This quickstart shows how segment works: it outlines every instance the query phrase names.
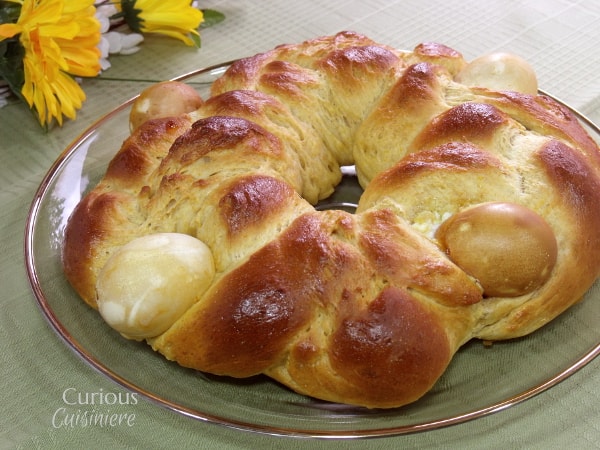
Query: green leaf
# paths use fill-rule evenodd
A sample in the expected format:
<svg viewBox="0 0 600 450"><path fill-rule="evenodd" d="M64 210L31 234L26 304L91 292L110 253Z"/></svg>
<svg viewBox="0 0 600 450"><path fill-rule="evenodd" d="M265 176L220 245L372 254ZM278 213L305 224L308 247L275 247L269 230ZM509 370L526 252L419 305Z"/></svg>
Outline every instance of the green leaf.
<svg viewBox="0 0 600 450"><path fill-rule="evenodd" d="M13 94L21 101L27 105L27 101L23 96L21 92L24 82L24 72L23 59L25 51L17 38L11 38L0 42L0 77L6 81ZM30 111L39 123L39 115L35 108L30 108ZM48 128L46 124L41 126L46 132Z"/></svg>
<svg viewBox="0 0 600 450"><path fill-rule="evenodd" d="M210 9L201 9L202 13L203 13L204 21L201 23L200 28L207 28L214 25L219 23L225 20L225 15L218 11Z"/></svg>
<svg viewBox="0 0 600 450"><path fill-rule="evenodd" d="M131 30L137 33L142 33L142 29L143 21L139 16L142 10L135 8L136 0L121 0L121 4L122 12L118 15L123 17L125 21Z"/></svg>
<svg viewBox="0 0 600 450"><path fill-rule="evenodd" d="M0 24L11 23L16 23L19 17L21 9L21 4L7 1L0 1Z"/></svg>
<svg viewBox="0 0 600 450"><path fill-rule="evenodd" d="M194 34L195 33L190 33L189 36L190 38L193 42L196 47L199 48L201 47L201 39L200 35Z"/></svg>
<svg viewBox="0 0 600 450"><path fill-rule="evenodd" d="M23 65L24 49L17 40L13 38L0 42L0 75L8 84L12 92L24 101L21 92L24 82L24 69Z"/></svg>

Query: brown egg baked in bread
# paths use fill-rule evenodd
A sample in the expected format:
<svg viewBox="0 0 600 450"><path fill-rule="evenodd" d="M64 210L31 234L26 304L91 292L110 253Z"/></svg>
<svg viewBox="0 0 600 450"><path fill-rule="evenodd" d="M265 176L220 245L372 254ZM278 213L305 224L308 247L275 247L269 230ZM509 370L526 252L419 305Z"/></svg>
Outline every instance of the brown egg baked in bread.
<svg viewBox="0 0 600 450"><path fill-rule="evenodd" d="M421 44L411 52L400 51L350 31L278 48L234 63L212 86L211 97L176 116L149 119L135 129L111 162L103 179L77 206L66 228L63 259L66 276L82 298L125 337L147 341L156 351L188 368L240 378L264 373L300 393L326 400L375 408L391 408L414 402L432 388L460 346L471 339L499 340L523 336L544 325L578 301L598 277L600 266L600 158L598 148L569 110L537 92L537 83L530 67L518 58L502 56L467 63L459 52L439 44ZM355 214L337 210L316 211L312 205L332 194L344 165L354 165L364 191Z"/></svg>

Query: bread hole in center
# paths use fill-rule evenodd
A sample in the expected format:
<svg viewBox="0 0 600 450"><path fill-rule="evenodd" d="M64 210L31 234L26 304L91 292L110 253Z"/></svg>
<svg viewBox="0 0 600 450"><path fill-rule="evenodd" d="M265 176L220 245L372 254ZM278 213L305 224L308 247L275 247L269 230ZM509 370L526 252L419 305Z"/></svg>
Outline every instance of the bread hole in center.
<svg viewBox="0 0 600 450"><path fill-rule="evenodd" d="M341 166L342 175L342 179L335 189L331 196L318 202L315 206L315 210L330 210L337 209L352 213L356 211L363 190L358 181L354 166Z"/></svg>

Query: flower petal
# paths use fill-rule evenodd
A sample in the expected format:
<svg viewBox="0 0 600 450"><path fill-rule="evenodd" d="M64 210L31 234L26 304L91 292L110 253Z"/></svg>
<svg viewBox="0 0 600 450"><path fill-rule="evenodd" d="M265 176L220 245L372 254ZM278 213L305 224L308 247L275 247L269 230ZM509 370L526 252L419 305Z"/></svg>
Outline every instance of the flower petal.
<svg viewBox="0 0 600 450"><path fill-rule="evenodd" d="M54 119L62 126L63 116L73 119L85 98L84 92L72 76L96 76L100 70L101 51L98 47L100 40L100 24L95 15L94 0L23 0L21 11L17 24L18 28L19 40L25 51L23 60L24 82L21 93L30 106L34 108L42 125L50 124ZM1 26L0 30L7 35L17 28Z"/></svg>

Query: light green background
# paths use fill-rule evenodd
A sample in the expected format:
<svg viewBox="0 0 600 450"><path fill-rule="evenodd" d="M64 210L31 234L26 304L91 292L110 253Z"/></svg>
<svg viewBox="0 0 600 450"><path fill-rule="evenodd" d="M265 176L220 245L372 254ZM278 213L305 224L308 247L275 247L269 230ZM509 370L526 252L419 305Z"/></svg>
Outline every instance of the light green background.
<svg viewBox="0 0 600 450"><path fill-rule="evenodd" d="M461 51L469 59L488 51L509 50L530 60L539 75L540 86L600 123L600 62L597 45L600 40L600 2L567 1L430 1L336 0L324 2L302 0L297 2L277 1L204 1L200 6L216 8L228 15L225 22L202 32L203 49L195 50L168 39L148 37L136 55L110 58L113 65L100 79L82 81L88 98L77 119L45 133L37 125L25 106L14 102L0 110L0 306L0 349L2 384L0 392L0 448L246 448L522 448L600 448L600 360L596 360L559 385L518 406L472 422L430 432L397 437L346 442L272 437L242 432L182 417L140 398L136 404L115 406L115 412L136 415L132 426L69 428L53 428L52 420L56 410L64 406L63 393L68 389L86 393L102 392L126 395L126 391L86 365L67 348L45 322L30 290L23 261L23 236L28 207L44 174L67 145L96 120L144 88L149 83L124 79L163 81L195 69L263 51L282 43L295 42L348 28L400 48L411 48L421 41L441 41Z"/></svg>

